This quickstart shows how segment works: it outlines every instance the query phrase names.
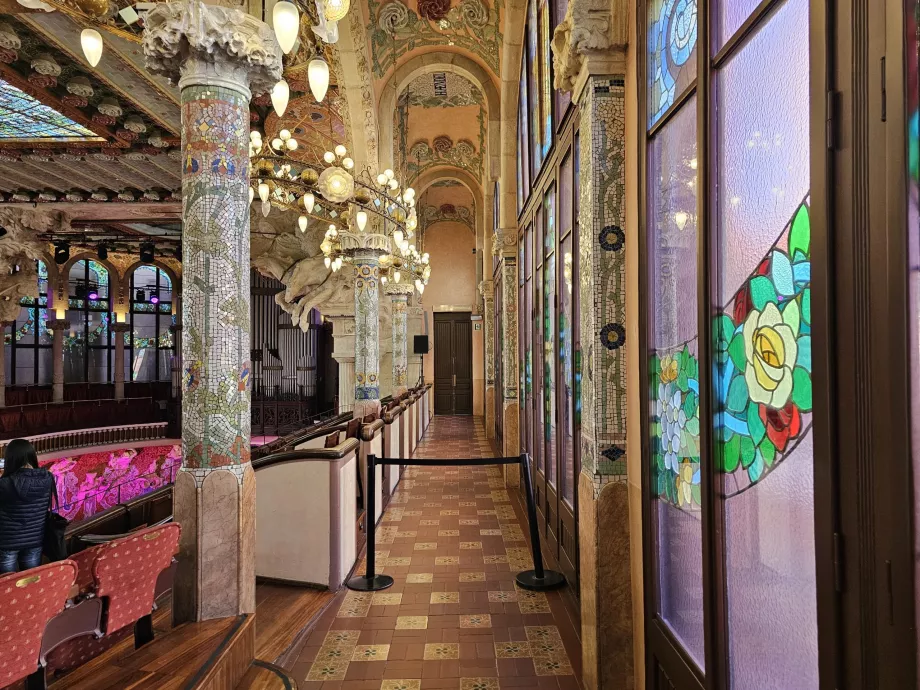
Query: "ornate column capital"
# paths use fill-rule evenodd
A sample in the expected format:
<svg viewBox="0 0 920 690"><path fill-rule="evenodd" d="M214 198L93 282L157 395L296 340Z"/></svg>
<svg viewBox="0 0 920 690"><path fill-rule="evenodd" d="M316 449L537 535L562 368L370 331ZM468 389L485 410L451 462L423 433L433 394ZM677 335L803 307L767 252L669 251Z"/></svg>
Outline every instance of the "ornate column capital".
<svg viewBox="0 0 920 690"><path fill-rule="evenodd" d="M401 297L407 298L413 294L414 290L414 286L409 283L396 283L390 279L384 287L384 293L392 298Z"/></svg>
<svg viewBox="0 0 920 690"><path fill-rule="evenodd" d="M482 296L484 300L494 300L494 281L490 279L491 280L484 280L479 283L478 288L479 292Z"/></svg>
<svg viewBox="0 0 920 690"><path fill-rule="evenodd" d="M509 252L516 253L516 248L518 236L518 232L517 228L506 228L502 229L497 229L493 235L492 240L492 246L491 250L493 256L500 256Z"/></svg>
<svg viewBox="0 0 920 690"><path fill-rule="evenodd" d="M131 331L131 325L128 323L117 322L111 325L111 330L115 333L125 333Z"/></svg>
<svg viewBox="0 0 920 690"><path fill-rule="evenodd" d="M69 330L71 326L71 321L64 319L50 319L46 322L49 329L53 331L62 331Z"/></svg>
<svg viewBox="0 0 920 690"><path fill-rule="evenodd" d="M628 40L628 0L570 0L564 20L555 28L552 44L555 88L567 91L577 91L576 84L585 64L598 59L601 64L609 62L612 53L624 59ZM607 71L602 66L600 71Z"/></svg>
<svg viewBox="0 0 920 690"><path fill-rule="evenodd" d="M272 30L267 24L238 9L206 4L200 0L180 0L158 4L147 15L143 43L147 68L153 73L169 78L182 89L189 84L210 84L238 89L242 86L251 90L250 96L268 92L282 77L282 53Z"/></svg>

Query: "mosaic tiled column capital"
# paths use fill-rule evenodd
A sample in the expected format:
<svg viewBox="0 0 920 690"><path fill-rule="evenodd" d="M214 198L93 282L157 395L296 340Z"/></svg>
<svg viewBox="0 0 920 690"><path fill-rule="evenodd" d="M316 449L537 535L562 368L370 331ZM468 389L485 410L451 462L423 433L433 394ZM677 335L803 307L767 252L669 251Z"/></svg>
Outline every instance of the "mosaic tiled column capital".
<svg viewBox="0 0 920 690"><path fill-rule="evenodd" d="M271 88L281 77L281 51L270 27L240 10L205 4L197 0L157 4L145 21L144 52L150 72L168 77L179 85L181 102L183 238L182 337L183 466L174 485L174 516L183 528L174 602L176 620L203 620L255 611L255 478L250 463L251 384L250 337L249 100Z"/></svg>
<svg viewBox="0 0 920 690"><path fill-rule="evenodd" d="M368 414L377 413L379 409L379 304L379 252L374 250L359 250L354 254L355 338L355 375L354 418L361 418Z"/></svg>
<svg viewBox="0 0 920 690"><path fill-rule="evenodd" d="M414 291L413 285L405 283L396 283L391 281L385 286L384 291L391 299L392 343L393 395L400 395L408 390L408 356L407 345L408 323L408 300Z"/></svg>

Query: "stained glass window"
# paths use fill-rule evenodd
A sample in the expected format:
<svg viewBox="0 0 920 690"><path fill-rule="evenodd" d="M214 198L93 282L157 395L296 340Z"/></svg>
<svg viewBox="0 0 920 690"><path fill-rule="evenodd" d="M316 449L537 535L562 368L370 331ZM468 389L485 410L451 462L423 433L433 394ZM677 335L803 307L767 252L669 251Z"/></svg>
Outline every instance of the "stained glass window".
<svg viewBox="0 0 920 690"><path fill-rule="evenodd" d="M555 187L550 187L544 198L544 212L545 228L544 243L546 255L544 263L543 328L543 341L544 353L543 370L545 463L546 480L550 484L556 486L556 433L555 348L556 330L555 326L556 278L555 231Z"/></svg>
<svg viewBox="0 0 920 690"><path fill-rule="evenodd" d="M521 168L523 184L523 196L525 202L528 197L531 179L531 174L529 138L530 124L529 120L530 116L529 111L527 57L522 54L520 81L519 125L518 141L519 149L518 156L521 161Z"/></svg>
<svg viewBox="0 0 920 690"><path fill-rule="evenodd" d="M522 211L525 199L525 183L523 174L524 164L523 157L525 149L521 149L521 144L522 122L523 120L521 111L519 109L517 118L518 130L518 150L516 158L516 173L517 191L516 195L517 201L517 212L520 213Z"/></svg>
<svg viewBox="0 0 920 690"><path fill-rule="evenodd" d="M530 110L530 126L531 154L530 158L531 166L531 180L535 179L539 172L542 161L542 123L539 104L540 72L538 54L537 11L536 0L530 0L528 12L528 21L526 31L527 42L528 86L528 106Z"/></svg>
<svg viewBox="0 0 920 690"><path fill-rule="evenodd" d="M701 668L704 663L700 438L697 291L697 199L696 101L695 96L658 132L648 148L648 176L649 254L648 273L649 411L650 457L653 492L657 497L659 614ZM609 246L625 241L617 227L601 238Z"/></svg>
<svg viewBox="0 0 920 690"><path fill-rule="evenodd" d="M51 139L61 141L104 141L92 131L70 119L5 81L0 80L0 140L20 140Z"/></svg>
<svg viewBox="0 0 920 690"><path fill-rule="evenodd" d="M696 0L650 0L648 4L648 107L649 127L653 126L696 77L697 9Z"/></svg>
<svg viewBox="0 0 920 690"><path fill-rule="evenodd" d="M714 93L718 94L714 122L717 158L717 286L713 301L723 307L713 326L714 366L714 454L723 478L728 638L732 687L759 687L768 672L775 687L818 687L811 367L809 164L809 70L809 0L785 0L714 76ZM757 655L751 655L751 636L757 636Z"/></svg>
<svg viewBox="0 0 920 690"><path fill-rule="evenodd" d="M542 138L541 145L541 161L545 158L551 147L553 135L551 56L550 47L550 29L549 0L544 0L540 8L539 21L540 96L539 101L542 120L541 129Z"/></svg>
<svg viewBox="0 0 920 690"><path fill-rule="evenodd" d="M174 322L172 315L173 302L172 285L169 275L159 267L151 265L143 265L136 268L131 278L131 310L130 317L131 331L125 334L125 342L128 354L126 358L126 379L133 381L156 381L169 380L171 373L171 360L174 353L174 339L170 328Z"/></svg>
<svg viewBox="0 0 920 690"><path fill-rule="evenodd" d="M71 325L70 331L65 333L64 340L65 359L64 364L65 383L104 382L110 381L110 366L112 359L111 318L109 296L109 273L103 264L93 260L82 259L71 264L68 279L68 302L67 319Z"/></svg>

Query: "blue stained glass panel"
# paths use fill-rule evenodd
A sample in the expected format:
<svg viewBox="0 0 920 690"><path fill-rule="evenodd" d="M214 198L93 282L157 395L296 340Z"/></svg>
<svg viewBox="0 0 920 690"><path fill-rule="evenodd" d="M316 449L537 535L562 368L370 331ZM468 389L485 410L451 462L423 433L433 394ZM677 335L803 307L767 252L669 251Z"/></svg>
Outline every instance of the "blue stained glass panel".
<svg viewBox="0 0 920 690"><path fill-rule="evenodd" d="M697 8L696 0L652 0L648 6L648 97L649 129L653 126L674 102L675 98L689 86L696 76Z"/></svg>
<svg viewBox="0 0 920 690"><path fill-rule="evenodd" d="M93 132L5 81L0 80L0 140L20 140L49 139L64 141L76 141L83 140L104 141Z"/></svg>

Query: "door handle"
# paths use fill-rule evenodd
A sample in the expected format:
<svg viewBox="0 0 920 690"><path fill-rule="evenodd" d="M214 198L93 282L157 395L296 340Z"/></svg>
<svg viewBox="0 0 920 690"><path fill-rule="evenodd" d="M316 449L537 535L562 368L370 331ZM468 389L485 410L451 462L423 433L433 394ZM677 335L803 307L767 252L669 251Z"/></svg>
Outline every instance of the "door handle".
<svg viewBox="0 0 920 690"><path fill-rule="evenodd" d="M453 374L452 377L452 385L455 389L456 385L456 374Z"/></svg>

